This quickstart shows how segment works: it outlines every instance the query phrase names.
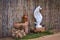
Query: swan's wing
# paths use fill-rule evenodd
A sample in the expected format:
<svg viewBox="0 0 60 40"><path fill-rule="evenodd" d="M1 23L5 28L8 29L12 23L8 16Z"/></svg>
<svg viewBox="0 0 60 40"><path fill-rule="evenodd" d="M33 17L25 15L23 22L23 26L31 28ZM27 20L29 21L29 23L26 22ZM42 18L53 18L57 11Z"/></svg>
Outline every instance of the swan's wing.
<svg viewBox="0 0 60 40"><path fill-rule="evenodd" d="M39 10L40 10L40 6L39 6L35 9L34 14L34 16L37 22L41 22L42 18L42 16Z"/></svg>

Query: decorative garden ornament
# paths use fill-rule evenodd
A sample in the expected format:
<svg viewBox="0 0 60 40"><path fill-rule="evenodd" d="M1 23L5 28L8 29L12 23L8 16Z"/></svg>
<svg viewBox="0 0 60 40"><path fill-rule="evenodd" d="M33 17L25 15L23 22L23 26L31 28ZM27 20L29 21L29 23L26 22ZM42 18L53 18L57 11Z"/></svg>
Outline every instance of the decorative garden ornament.
<svg viewBox="0 0 60 40"><path fill-rule="evenodd" d="M39 6L35 9L34 14L34 16L36 20L36 26L34 27L39 28L43 27L40 25L42 21L42 16L40 10L41 10L43 9Z"/></svg>

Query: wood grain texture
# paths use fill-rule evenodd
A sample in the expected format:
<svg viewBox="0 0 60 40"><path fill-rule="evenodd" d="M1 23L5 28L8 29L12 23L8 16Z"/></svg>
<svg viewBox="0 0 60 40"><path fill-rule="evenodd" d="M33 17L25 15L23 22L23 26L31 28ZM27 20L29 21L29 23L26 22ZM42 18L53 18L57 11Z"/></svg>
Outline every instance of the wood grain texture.
<svg viewBox="0 0 60 40"><path fill-rule="evenodd" d="M43 15L43 20L42 23L47 29L57 29L58 32L60 30L60 5L59 4L60 4L60 0L0 0L0 18L1 20L0 20L0 28L2 28L2 29L0 29L0 32L3 33L3 35L8 36L11 35L11 30L13 26L13 22L21 22L22 19L21 19L23 15L23 14L27 14L28 15L29 27L33 27L34 26L34 21L35 21L33 14L34 13L34 11L37 6L40 5L43 9L42 11L44 12L42 14ZM2 31L1 31L2 30Z"/></svg>
<svg viewBox="0 0 60 40"><path fill-rule="evenodd" d="M0 38L2 35L2 6L1 3L2 5L2 0L0 0Z"/></svg>

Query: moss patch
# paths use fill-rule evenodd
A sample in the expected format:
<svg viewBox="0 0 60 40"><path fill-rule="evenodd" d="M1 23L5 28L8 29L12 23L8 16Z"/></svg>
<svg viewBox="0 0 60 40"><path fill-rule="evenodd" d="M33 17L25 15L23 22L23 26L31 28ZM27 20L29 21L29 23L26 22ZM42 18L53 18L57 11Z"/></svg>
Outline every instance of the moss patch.
<svg viewBox="0 0 60 40"><path fill-rule="evenodd" d="M32 33L28 34L22 38L17 38L14 40L28 40L29 39L41 37L47 35L53 34L53 32L47 31L39 33Z"/></svg>

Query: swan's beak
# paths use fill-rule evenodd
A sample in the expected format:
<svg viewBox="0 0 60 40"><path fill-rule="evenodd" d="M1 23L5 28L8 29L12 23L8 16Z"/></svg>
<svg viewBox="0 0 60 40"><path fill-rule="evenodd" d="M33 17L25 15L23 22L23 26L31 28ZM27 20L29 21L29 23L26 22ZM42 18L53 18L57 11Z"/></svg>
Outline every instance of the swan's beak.
<svg viewBox="0 0 60 40"><path fill-rule="evenodd" d="M41 10L42 10L41 6L40 9Z"/></svg>

